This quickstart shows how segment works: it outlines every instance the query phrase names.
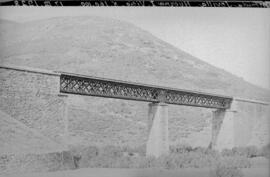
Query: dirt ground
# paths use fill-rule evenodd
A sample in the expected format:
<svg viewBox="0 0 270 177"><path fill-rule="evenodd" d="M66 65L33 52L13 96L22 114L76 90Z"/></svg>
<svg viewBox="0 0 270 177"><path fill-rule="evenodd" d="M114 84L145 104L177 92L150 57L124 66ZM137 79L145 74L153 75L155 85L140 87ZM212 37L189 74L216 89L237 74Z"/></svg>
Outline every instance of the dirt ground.
<svg viewBox="0 0 270 177"><path fill-rule="evenodd" d="M21 174L3 175L0 177L57 177L165 177L201 177L211 177L211 173L212 174L210 169L182 169L176 170L154 169L120 169L114 168L116 169L102 168L87 168L83 169L65 171L62 171L42 173ZM263 167L265 168L258 168L242 169L243 173L244 173L244 177L269 177L269 168Z"/></svg>

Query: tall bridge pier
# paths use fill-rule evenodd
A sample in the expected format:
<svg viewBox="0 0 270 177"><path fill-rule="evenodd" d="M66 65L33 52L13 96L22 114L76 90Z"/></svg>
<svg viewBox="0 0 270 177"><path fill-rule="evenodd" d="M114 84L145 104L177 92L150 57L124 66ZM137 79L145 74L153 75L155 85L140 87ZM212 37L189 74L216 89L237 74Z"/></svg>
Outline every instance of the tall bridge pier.
<svg viewBox="0 0 270 177"><path fill-rule="evenodd" d="M255 100L246 99L238 98L234 98L231 103L230 109L217 109L213 111L212 118L212 130L211 147L219 151L223 149L230 149L238 146L242 146L246 140L251 138L245 134L252 132L251 126L245 124L245 122L249 124L254 124L249 118L250 116L248 112L240 107L245 107L245 104L254 105L257 107L261 108L261 106L267 107L269 110L269 103L261 101ZM260 119L262 116L260 111L249 110L253 115L256 119ZM248 105L245 109L249 109ZM264 116L269 116L268 114Z"/></svg>
<svg viewBox="0 0 270 177"><path fill-rule="evenodd" d="M147 143L146 152L147 156L160 156L160 155L169 153L169 142L168 137L169 139L168 132L168 105L165 103L151 103L149 104L148 123L148 129L149 135Z"/></svg>
<svg viewBox="0 0 270 177"><path fill-rule="evenodd" d="M235 122L236 114L237 110L235 108L232 108L228 109L218 109L212 112L212 132L211 145L210 143L211 148L213 148L217 150L221 150L225 148L230 149L234 147L235 147L235 136L234 138L235 133L234 128L235 130Z"/></svg>

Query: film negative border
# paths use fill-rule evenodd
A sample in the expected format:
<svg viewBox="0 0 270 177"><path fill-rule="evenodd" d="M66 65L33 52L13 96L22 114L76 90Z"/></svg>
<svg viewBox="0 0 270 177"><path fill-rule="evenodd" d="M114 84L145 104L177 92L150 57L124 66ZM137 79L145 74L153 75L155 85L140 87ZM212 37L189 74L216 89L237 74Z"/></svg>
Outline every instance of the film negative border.
<svg viewBox="0 0 270 177"><path fill-rule="evenodd" d="M241 1L229 0L225 1L221 0L213 0L209 1L197 0L144 0L59 0L11 0L13 1L7 0L0 1L0 6L147 6L176 7L221 7L250 8L270 8L270 1Z"/></svg>

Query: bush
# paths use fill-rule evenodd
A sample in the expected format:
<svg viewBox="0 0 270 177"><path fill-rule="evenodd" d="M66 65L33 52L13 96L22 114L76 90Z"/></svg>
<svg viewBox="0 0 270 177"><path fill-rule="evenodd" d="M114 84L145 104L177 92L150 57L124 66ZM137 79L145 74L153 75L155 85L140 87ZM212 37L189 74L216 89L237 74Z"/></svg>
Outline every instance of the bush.
<svg viewBox="0 0 270 177"><path fill-rule="evenodd" d="M170 152L173 153L186 153L192 151L192 147L188 145L180 144L178 145L176 145L170 146Z"/></svg>
<svg viewBox="0 0 270 177"><path fill-rule="evenodd" d="M230 149L223 149L221 152L221 154L223 157L230 156L234 156L233 151Z"/></svg>
<svg viewBox="0 0 270 177"><path fill-rule="evenodd" d="M152 157L148 157L144 156L145 157L132 158L132 159L134 166L137 166L139 168L151 168L156 166L156 158Z"/></svg>
<svg viewBox="0 0 270 177"><path fill-rule="evenodd" d="M241 156L235 156L233 157L223 157L221 158L219 163L227 167L232 168L249 168L251 167L251 163L247 157Z"/></svg>
<svg viewBox="0 0 270 177"><path fill-rule="evenodd" d="M260 151L260 155L265 157L269 159L270 159L270 144L263 146Z"/></svg>
<svg viewBox="0 0 270 177"><path fill-rule="evenodd" d="M145 156L146 154L146 145L143 145L135 147L125 146L120 148L122 152L124 152L130 154L131 156L135 154L138 154L140 156Z"/></svg>
<svg viewBox="0 0 270 177"><path fill-rule="evenodd" d="M62 168L65 169L72 169L76 168L74 161L74 155L69 151L64 151L60 154L62 154L62 166L63 164Z"/></svg>
<svg viewBox="0 0 270 177"><path fill-rule="evenodd" d="M141 156L145 156L146 154L146 145L144 144L145 145L138 146L134 148L134 152L139 154Z"/></svg>
<svg viewBox="0 0 270 177"><path fill-rule="evenodd" d="M214 173L213 177L243 177L244 175L242 171L240 169L236 168L229 168L226 166L222 165L218 165L214 171Z"/></svg>
<svg viewBox="0 0 270 177"><path fill-rule="evenodd" d="M247 147L246 148L246 157L251 158L256 157L260 155L260 153L259 149L255 146L249 146Z"/></svg>
<svg viewBox="0 0 270 177"><path fill-rule="evenodd" d="M6 170L7 168L7 164L11 161L12 157L11 155L4 155L0 156L0 172L2 172Z"/></svg>
<svg viewBox="0 0 270 177"><path fill-rule="evenodd" d="M129 168L149 168L156 167L156 163L157 165L156 161L157 159L153 157L139 156L141 157L132 157L128 159L130 159L130 163Z"/></svg>
<svg viewBox="0 0 270 177"><path fill-rule="evenodd" d="M122 156L122 152L121 148L117 146L113 146L109 145L110 146L101 147L99 151L99 155L109 157L120 157Z"/></svg>
<svg viewBox="0 0 270 177"><path fill-rule="evenodd" d="M118 157L114 159L112 159L113 161L111 168L129 168L133 167L133 163L130 157Z"/></svg>
<svg viewBox="0 0 270 177"><path fill-rule="evenodd" d="M250 146L246 147L235 147L232 149L223 149L221 153L223 157L224 156L243 156L249 158L256 157L260 155L260 153L259 149L255 146Z"/></svg>
<svg viewBox="0 0 270 177"><path fill-rule="evenodd" d="M173 155L166 155L162 156L154 160L152 166L159 168L172 169L174 169L178 167L177 160L176 162L177 157Z"/></svg>
<svg viewBox="0 0 270 177"><path fill-rule="evenodd" d="M98 148L94 146L90 146L86 147L85 146L81 146L79 147L71 147L69 151L66 152L64 150L63 154L65 152L66 156L68 156L68 154L71 154L72 162L74 166L74 168L84 167L88 167L89 165L89 163L88 163L92 158L97 156L99 152Z"/></svg>
<svg viewBox="0 0 270 177"><path fill-rule="evenodd" d="M167 169L186 168L200 168L212 166L213 164L217 163L218 159L218 156L213 156L196 152L191 152L183 154L185 153L180 154L178 153L173 153L169 155L158 157L160 158L155 158L150 162L151 167L165 168Z"/></svg>
<svg viewBox="0 0 270 177"><path fill-rule="evenodd" d="M244 175L242 171L238 168L247 168L251 167L251 163L249 161L247 157L238 155L239 156L230 156L222 157L217 164L214 170L213 177L243 177ZM227 150L226 152L228 152Z"/></svg>
<svg viewBox="0 0 270 177"><path fill-rule="evenodd" d="M54 153L38 154L26 154L14 155L10 156L6 162L4 169L7 172L14 172L18 173L29 172L40 172L55 171L63 169L62 160L62 154L58 152Z"/></svg>

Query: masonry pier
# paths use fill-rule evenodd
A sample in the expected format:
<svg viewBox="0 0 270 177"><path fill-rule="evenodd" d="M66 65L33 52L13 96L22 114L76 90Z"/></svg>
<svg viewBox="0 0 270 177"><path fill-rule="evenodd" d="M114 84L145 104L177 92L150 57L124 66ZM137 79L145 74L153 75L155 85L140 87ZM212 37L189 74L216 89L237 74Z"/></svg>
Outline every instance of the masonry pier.
<svg viewBox="0 0 270 177"><path fill-rule="evenodd" d="M68 149L69 139L68 140L69 135L68 124L69 126L68 120L69 122L68 118L69 102L69 100L68 95L64 94L58 94L58 97L61 97L63 101L62 104L62 115L64 123L64 132L63 137L66 147L66 149Z"/></svg>
<svg viewBox="0 0 270 177"><path fill-rule="evenodd" d="M147 156L153 156L158 157L162 155L170 153L169 152L168 131L168 105L164 103L151 103L149 104L148 123L149 137L148 137L146 153Z"/></svg>
<svg viewBox="0 0 270 177"><path fill-rule="evenodd" d="M220 151L223 149L230 149L236 146L236 133L237 123L236 119L237 119L236 113L237 115L237 110L236 106L237 102L233 101L231 105L230 109L218 109L214 111L213 110L212 125L212 138L211 145L212 143L212 148L217 150Z"/></svg>

